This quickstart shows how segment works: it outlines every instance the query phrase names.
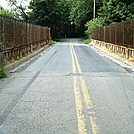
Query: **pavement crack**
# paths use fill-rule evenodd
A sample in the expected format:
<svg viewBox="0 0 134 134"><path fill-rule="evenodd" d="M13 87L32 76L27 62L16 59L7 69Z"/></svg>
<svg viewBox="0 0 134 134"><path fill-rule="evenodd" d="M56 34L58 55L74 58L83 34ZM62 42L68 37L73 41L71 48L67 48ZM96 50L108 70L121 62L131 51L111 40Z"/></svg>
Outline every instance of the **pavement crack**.
<svg viewBox="0 0 134 134"><path fill-rule="evenodd" d="M66 76L82 76L84 74L78 73L70 73L68 74L64 75Z"/></svg>

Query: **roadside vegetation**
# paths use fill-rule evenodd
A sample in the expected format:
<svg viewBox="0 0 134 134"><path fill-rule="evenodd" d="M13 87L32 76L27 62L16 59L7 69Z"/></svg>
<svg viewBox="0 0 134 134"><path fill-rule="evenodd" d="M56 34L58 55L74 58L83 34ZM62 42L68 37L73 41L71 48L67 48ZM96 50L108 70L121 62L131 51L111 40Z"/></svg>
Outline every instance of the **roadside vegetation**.
<svg viewBox="0 0 134 134"><path fill-rule="evenodd" d="M7 12L7 16L8 15L12 17L18 18L31 23L43 26L48 26L51 28L52 38L74 37L79 37L85 35L88 39L84 41L87 43L90 41L93 28L108 25L112 23L124 21L134 19L134 1L132 0L95 0L96 1L95 5L96 9L95 13L95 17L93 20L93 10L94 0L35 0L31 0L29 7L24 4L27 0L7 0L9 4L11 7L11 11L4 11L1 6L1 9L0 14L3 14L3 12Z"/></svg>
<svg viewBox="0 0 134 134"><path fill-rule="evenodd" d="M50 44L56 44L56 41L54 40L50 40Z"/></svg>
<svg viewBox="0 0 134 134"><path fill-rule="evenodd" d="M106 26L113 23L118 22L134 19L134 0L128 0L130 1L122 0L95 0L95 18L93 18L93 12L94 0L31 0L29 6L24 3L28 3L28 1L26 0L6 0L9 4L10 5L10 9L9 10L5 10L4 8L0 6L0 15L8 16L9 17L14 18L38 25L45 26L47 26L51 28L51 34L52 38L51 43L56 43L56 41L60 41L63 38L77 37L81 37L86 36L87 39L83 40L84 43L88 44L91 40L92 30L96 27ZM6 77L6 75L3 68L1 66L0 68L0 78Z"/></svg>
<svg viewBox="0 0 134 134"><path fill-rule="evenodd" d="M7 76L5 72L3 67L0 67L0 78L6 78Z"/></svg>
<svg viewBox="0 0 134 134"><path fill-rule="evenodd" d="M6 16L14 18L14 13L10 12L12 11L6 10L2 7L0 5L0 15Z"/></svg>
<svg viewBox="0 0 134 134"><path fill-rule="evenodd" d="M134 1L132 0L127 1L123 0L103 0L101 6L97 9L96 14L96 18L88 21L85 25L87 29L86 32L86 36L87 34L90 39L91 39L92 30L96 27L106 26L113 23L118 22L120 22L128 20L134 19Z"/></svg>

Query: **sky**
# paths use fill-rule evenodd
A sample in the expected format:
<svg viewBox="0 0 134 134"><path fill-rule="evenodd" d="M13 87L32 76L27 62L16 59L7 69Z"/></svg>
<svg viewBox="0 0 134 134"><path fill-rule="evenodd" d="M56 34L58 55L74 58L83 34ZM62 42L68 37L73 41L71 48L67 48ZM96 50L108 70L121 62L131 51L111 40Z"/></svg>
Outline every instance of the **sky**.
<svg viewBox="0 0 134 134"><path fill-rule="evenodd" d="M0 0L0 6L1 6L5 9L10 9L9 5L8 7L8 2L5 0ZM29 1L31 0L17 0L20 1L24 1L25 6L26 5L29 5Z"/></svg>
<svg viewBox="0 0 134 134"><path fill-rule="evenodd" d="M4 9L8 9L9 8L6 0L0 0L0 7L1 5Z"/></svg>

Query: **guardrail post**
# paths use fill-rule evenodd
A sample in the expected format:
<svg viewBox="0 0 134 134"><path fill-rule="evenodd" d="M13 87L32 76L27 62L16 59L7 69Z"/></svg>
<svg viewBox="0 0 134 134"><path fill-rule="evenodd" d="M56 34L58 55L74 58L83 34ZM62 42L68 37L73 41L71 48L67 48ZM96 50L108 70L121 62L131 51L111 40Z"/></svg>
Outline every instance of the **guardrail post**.
<svg viewBox="0 0 134 134"><path fill-rule="evenodd" d="M20 52L19 57L22 58L23 57L22 54L22 48L18 48L20 49Z"/></svg>
<svg viewBox="0 0 134 134"><path fill-rule="evenodd" d="M0 66L3 66L4 64L4 55L2 51L0 51Z"/></svg>
<svg viewBox="0 0 134 134"><path fill-rule="evenodd" d="M134 50L132 50L132 59L134 56Z"/></svg>
<svg viewBox="0 0 134 134"><path fill-rule="evenodd" d="M129 59L129 49L127 47L125 53L126 54L126 58Z"/></svg>
<svg viewBox="0 0 134 134"><path fill-rule="evenodd" d="M113 51L115 54L116 48L116 46L114 45Z"/></svg>
<svg viewBox="0 0 134 134"><path fill-rule="evenodd" d="M32 54L33 50L33 45L30 45L30 51Z"/></svg>

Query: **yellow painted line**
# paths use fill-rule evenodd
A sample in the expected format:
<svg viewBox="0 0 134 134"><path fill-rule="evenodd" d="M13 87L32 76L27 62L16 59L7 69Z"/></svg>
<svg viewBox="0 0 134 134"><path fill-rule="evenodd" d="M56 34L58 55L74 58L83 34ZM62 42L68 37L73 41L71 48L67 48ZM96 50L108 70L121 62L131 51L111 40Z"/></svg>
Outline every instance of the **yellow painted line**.
<svg viewBox="0 0 134 134"><path fill-rule="evenodd" d="M76 84L77 80L76 81L76 76L74 76L74 90L75 98L76 106L77 114L78 124L78 128L79 134L87 134L87 132L86 127L84 114L82 112L82 108L83 108L81 99L80 95L80 91Z"/></svg>
<svg viewBox="0 0 134 134"><path fill-rule="evenodd" d="M91 110L89 109L93 109L93 105L90 97L89 94L87 86L83 76L78 77L80 78L81 85L84 98L84 99L87 109ZM98 134L99 132L99 127L97 125L96 121L94 117L95 112L93 111L91 112L89 112L90 124L91 124L92 132L94 134ZM73 45L71 45L72 49L75 59L77 68L78 68L78 71L81 75L82 73L82 71L80 65L78 61L78 59L75 52Z"/></svg>
<svg viewBox="0 0 134 134"><path fill-rule="evenodd" d="M89 95L88 91L85 80L84 79L81 75L80 78L80 79L83 93L86 105L87 109L93 108L93 105Z"/></svg>
<svg viewBox="0 0 134 134"><path fill-rule="evenodd" d="M83 93L86 106L88 109L92 108L93 104L92 106L92 102L90 98L86 84L85 80L84 80L83 76L80 76L80 79ZM78 62L78 59L75 52L73 45L72 44L72 48L76 62L77 67L80 74L82 74L81 68Z"/></svg>
<svg viewBox="0 0 134 134"><path fill-rule="evenodd" d="M99 129L97 125L96 120L92 117L90 115L90 121L92 129L92 133L94 134L98 134L99 133Z"/></svg>
<svg viewBox="0 0 134 134"><path fill-rule="evenodd" d="M94 110L93 112L88 112L89 115L93 116L95 114Z"/></svg>
<svg viewBox="0 0 134 134"><path fill-rule="evenodd" d="M80 91L78 87L77 86L77 76L75 76L73 77L74 81L74 89L75 101L77 114L78 126L78 133L81 134L87 134L87 132L86 127L84 114L82 112L83 107L82 104L80 93ZM73 53L71 46L70 44L71 58L72 56L72 63L73 73L76 73L76 67L74 58Z"/></svg>

